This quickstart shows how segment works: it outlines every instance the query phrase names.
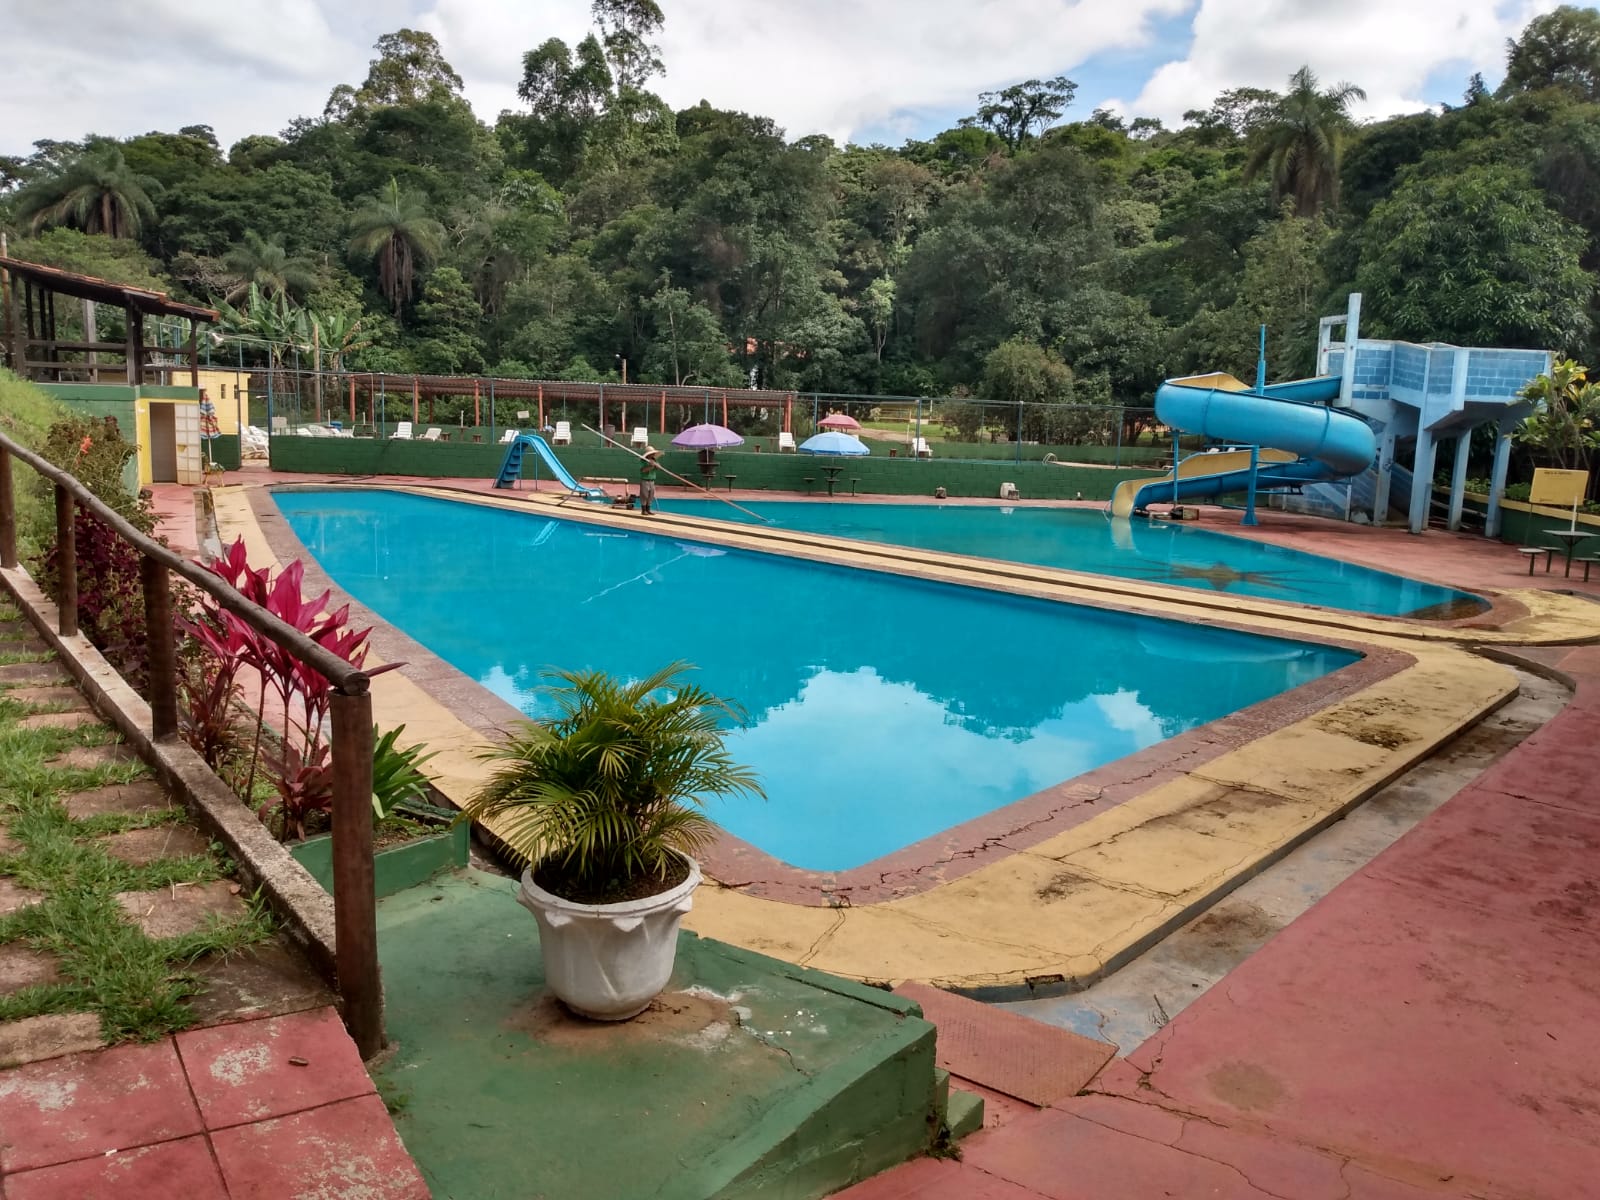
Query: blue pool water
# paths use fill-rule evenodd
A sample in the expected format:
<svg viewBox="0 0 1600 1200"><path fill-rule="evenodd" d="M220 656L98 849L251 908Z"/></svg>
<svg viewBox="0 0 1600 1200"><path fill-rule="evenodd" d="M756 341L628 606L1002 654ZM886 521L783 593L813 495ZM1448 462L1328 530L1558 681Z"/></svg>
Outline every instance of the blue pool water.
<svg viewBox="0 0 1600 1200"><path fill-rule="evenodd" d="M743 505L781 528L1239 594L1381 615L1464 615L1487 607L1481 599L1460 591L1292 549L1203 530L1180 523L1142 519L1112 522L1097 510L924 504L871 504L851 500L827 503L754 502ZM661 507L680 513L748 523L757 522L728 505L701 501L669 501Z"/></svg>
<svg viewBox="0 0 1600 1200"><path fill-rule="evenodd" d="M729 737L733 755L758 769L769 799L714 803L710 814L729 831L795 867L846 870L1348 664L1358 656L1336 649L852 570L546 518L540 515L374 490L278 492L276 501L302 543L344 590L527 715L544 715L535 689L545 668L600 669L636 679L680 657L698 665L700 683L746 707L751 725Z"/></svg>

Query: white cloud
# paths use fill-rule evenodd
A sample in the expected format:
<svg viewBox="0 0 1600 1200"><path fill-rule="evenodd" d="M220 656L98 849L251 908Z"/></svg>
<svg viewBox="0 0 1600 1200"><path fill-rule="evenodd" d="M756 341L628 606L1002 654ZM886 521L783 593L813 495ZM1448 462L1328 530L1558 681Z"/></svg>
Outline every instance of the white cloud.
<svg viewBox="0 0 1600 1200"><path fill-rule="evenodd" d="M1343 0L1335 5L1318 0L1202 0L1193 23L1193 42L1186 57L1158 67L1135 100L1114 104L1123 113L1155 116L1174 124L1186 110L1206 107L1217 94L1230 87L1253 86L1283 89L1290 72L1307 63L1326 86L1345 80L1363 87L1369 99L1352 107L1357 118L1372 119L1425 108L1431 100L1420 93L1425 80L1437 67L1460 66L1462 87L1473 70L1497 76L1504 64L1505 44L1532 16L1555 7L1555 0L1522 0L1498 6L1478 0Z"/></svg>
<svg viewBox="0 0 1600 1200"><path fill-rule="evenodd" d="M1553 7L1555 0L1340 0L968 0L807 0L747 0L736 7L716 0L667 0L662 46L669 73L658 87L676 107L700 101L772 116L793 137L822 131L842 140L868 127L928 135L920 114L966 109L980 92L1024 78L1073 71L1112 51L1127 60L1150 42L1152 23L1193 13L1193 41L1185 57L1125 83L1123 110L1173 120L1232 85L1278 86L1305 60L1328 82L1349 78L1370 92L1362 116L1422 108L1421 84L1432 69L1448 64L1497 72L1505 41L1532 13ZM552 35L575 41L589 28L588 0L248 0L232 5L196 5L183 0L12 0L6 35L8 65L0 75L0 152L23 152L35 137L75 138L90 131L122 136L198 123L213 124L224 147L245 134L275 132L297 116L318 114L332 86L363 79L376 37L408 24L435 33L482 119L514 105L522 54Z"/></svg>

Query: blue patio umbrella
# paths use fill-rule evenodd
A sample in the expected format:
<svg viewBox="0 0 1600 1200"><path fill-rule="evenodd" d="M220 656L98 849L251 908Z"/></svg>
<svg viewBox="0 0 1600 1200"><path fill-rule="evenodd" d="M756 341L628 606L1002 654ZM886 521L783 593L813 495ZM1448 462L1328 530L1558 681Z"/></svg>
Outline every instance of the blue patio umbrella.
<svg viewBox="0 0 1600 1200"><path fill-rule="evenodd" d="M857 438L848 434L832 431L826 431L815 435L799 445L798 452L807 454L831 456L859 456L871 454L869 448Z"/></svg>

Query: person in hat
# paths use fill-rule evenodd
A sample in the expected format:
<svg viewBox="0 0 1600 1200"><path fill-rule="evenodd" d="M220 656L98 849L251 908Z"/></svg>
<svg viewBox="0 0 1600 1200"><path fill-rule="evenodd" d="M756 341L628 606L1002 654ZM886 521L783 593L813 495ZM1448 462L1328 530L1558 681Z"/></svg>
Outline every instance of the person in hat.
<svg viewBox="0 0 1600 1200"><path fill-rule="evenodd" d="M652 515L655 498L655 480L656 458L662 453L654 447L650 447L642 454L640 469L640 502L642 515Z"/></svg>

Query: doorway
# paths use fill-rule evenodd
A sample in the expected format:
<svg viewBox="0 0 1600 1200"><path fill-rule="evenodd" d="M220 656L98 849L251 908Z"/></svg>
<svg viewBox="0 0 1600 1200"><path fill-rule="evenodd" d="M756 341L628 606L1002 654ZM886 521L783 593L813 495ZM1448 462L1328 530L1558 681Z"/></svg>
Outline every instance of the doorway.
<svg viewBox="0 0 1600 1200"><path fill-rule="evenodd" d="M175 407L172 403L153 403L149 405L150 451L152 483L178 482Z"/></svg>

